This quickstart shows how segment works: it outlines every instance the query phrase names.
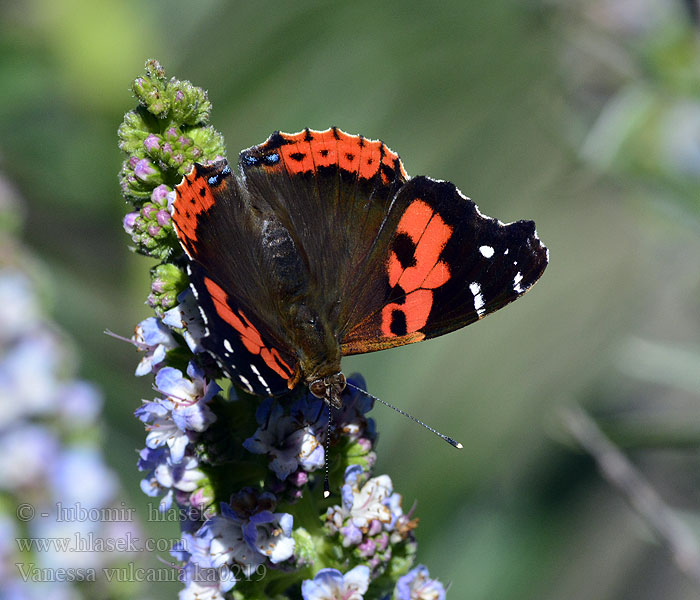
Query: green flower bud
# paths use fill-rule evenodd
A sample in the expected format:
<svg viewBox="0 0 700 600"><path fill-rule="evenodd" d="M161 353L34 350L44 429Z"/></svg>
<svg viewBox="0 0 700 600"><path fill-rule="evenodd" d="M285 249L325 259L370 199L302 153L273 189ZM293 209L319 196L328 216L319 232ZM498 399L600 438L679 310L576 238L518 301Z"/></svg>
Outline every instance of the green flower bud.
<svg viewBox="0 0 700 600"><path fill-rule="evenodd" d="M201 149L201 156L196 158L198 162L212 161L225 156L226 152L223 136L211 126L193 129L187 132L188 137L192 139L195 147Z"/></svg>
<svg viewBox="0 0 700 600"><path fill-rule="evenodd" d="M151 283L151 293L148 299L148 303L160 314L177 305L177 295L187 287L187 278L184 272L175 266L171 264L164 263L156 266L151 271L152 282ZM157 217L164 211L160 211L156 216Z"/></svg>
<svg viewBox="0 0 700 600"><path fill-rule="evenodd" d="M194 86L188 81L172 80L168 87L171 111L170 118L174 121L188 125L202 125L208 123L212 106L205 91L201 88Z"/></svg>
<svg viewBox="0 0 700 600"><path fill-rule="evenodd" d="M152 114L160 118L166 118L170 108L170 100L166 91L167 85L165 78L164 70L157 61L153 60L146 61L146 76L136 78L132 85L132 90L141 104Z"/></svg>

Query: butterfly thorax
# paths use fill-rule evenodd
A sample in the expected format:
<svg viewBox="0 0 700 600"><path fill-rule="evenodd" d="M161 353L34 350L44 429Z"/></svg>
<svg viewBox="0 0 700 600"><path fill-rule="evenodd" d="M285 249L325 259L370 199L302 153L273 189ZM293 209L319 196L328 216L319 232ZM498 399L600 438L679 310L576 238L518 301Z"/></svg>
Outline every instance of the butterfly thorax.
<svg viewBox="0 0 700 600"><path fill-rule="evenodd" d="M288 344L296 349L299 369L298 379L310 386L316 382L323 382L324 393L320 394L322 384L316 383L315 394L333 404L336 393L340 393L344 387L344 377L340 371L341 350L337 332L332 324L336 321L331 314L335 303L330 303L317 282L311 280L303 259L304 252L276 215L268 213L261 216L260 223L263 257L267 277L278 301L282 329L289 337Z"/></svg>

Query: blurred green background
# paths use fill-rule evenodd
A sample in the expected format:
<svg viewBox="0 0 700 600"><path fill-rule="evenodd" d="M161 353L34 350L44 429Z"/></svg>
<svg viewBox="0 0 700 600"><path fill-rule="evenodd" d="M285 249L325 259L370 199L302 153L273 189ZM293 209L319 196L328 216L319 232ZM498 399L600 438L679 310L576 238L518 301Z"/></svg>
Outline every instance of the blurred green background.
<svg viewBox="0 0 700 600"><path fill-rule="evenodd" d="M417 500L419 558L436 578L453 583L448 597L463 599L697 599L699 591L624 498L599 476L593 461L569 442L558 416L558 407L581 402L631 458L693 533L699 533L700 247L700 56L691 3L645 0L439 2L279 2L26 0L0 4L0 169L26 200L24 238L44 263L53 288L52 315L73 338L82 357L82 375L99 383L106 393L106 457L119 472L133 506L145 507L135 463L145 435L132 410L152 394L150 378L135 379L135 350L102 334L104 328L129 336L136 322L152 313L143 303L148 292L150 260L130 253L120 221L127 208L119 193L116 130L124 113L135 105L128 86L149 57L159 58L169 74L206 88L214 105L212 124L224 134L231 157L276 131L334 126L382 140L400 154L409 173L453 181L488 214L507 221L531 217L551 253L551 264L539 284L524 299L483 322L429 343L345 360L345 372L362 371L371 392L407 410L465 444L460 453L380 405L373 411L380 433L378 472L390 474L407 507ZM153 587L151 598L173 598L178 587ZM153 523L151 534L176 536L175 530Z"/></svg>

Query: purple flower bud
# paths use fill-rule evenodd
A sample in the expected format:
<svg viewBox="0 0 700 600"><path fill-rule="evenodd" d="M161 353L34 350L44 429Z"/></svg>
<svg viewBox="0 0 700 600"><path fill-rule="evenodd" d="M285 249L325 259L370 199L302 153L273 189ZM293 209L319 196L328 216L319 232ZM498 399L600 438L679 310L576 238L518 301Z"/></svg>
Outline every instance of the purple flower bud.
<svg viewBox="0 0 700 600"><path fill-rule="evenodd" d="M175 127L170 127L165 133L165 137L171 140L175 140L179 137L179 133Z"/></svg>
<svg viewBox="0 0 700 600"><path fill-rule="evenodd" d="M148 233L150 236L155 237L161 233L162 229L162 228L156 225L152 224L148 226Z"/></svg>
<svg viewBox="0 0 700 600"><path fill-rule="evenodd" d="M358 549L361 555L365 557L370 557L374 555L376 551L376 543L371 539L367 539L358 546Z"/></svg>
<svg viewBox="0 0 700 600"><path fill-rule="evenodd" d="M204 487L200 487L194 492L190 495L189 501L192 507L199 510L204 510L214 502L214 498L211 490Z"/></svg>
<svg viewBox="0 0 700 600"><path fill-rule="evenodd" d="M288 480L292 486L301 487L307 483L309 478L308 473L300 469L291 475L289 476Z"/></svg>
<svg viewBox="0 0 700 600"><path fill-rule="evenodd" d="M175 101L177 102L181 102L185 99L185 95L184 94L181 90L177 90L176 94L175 95Z"/></svg>
<svg viewBox="0 0 700 600"><path fill-rule="evenodd" d="M133 169L135 168L139 161L139 159L137 156L133 155L129 157L129 166Z"/></svg>
<svg viewBox="0 0 700 600"><path fill-rule="evenodd" d="M182 154L177 154L172 157L172 162L178 165L179 165L183 164L184 160L184 158Z"/></svg>
<svg viewBox="0 0 700 600"><path fill-rule="evenodd" d="M131 174L124 179L123 186L126 194L128 195L132 188L138 187L138 180Z"/></svg>
<svg viewBox="0 0 700 600"><path fill-rule="evenodd" d="M173 307L177 304L177 294L173 291L169 291L161 296L160 301L161 306L163 310L169 309Z"/></svg>
<svg viewBox="0 0 700 600"><path fill-rule="evenodd" d="M373 519L370 523L369 529L368 531L368 535L373 536L378 534L382 529L382 524L379 520L375 519Z"/></svg>
<svg viewBox="0 0 700 600"><path fill-rule="evenodd" d="M195 146L191 151L191 156L194 158L199 158L202 154L202 150L198 147Z"/></svg>
<svg viewBox="0 0 700 600"><path fill-rule="evenodd" d="M128 234L132 234L134 227L135 222L139 215L139 212L130 212L125 215L123 221L123 225L124 229Z"/></svg>
<svg viewBox="0 0 700 600"><path fill-rule="evenodd" d="M173 150L172 146L169 142L165 142L163 145L162 150L164 154L169 155L167 154L172 154Z"/></svg>
<svg viewBox="0 0 700 600"><path fill-rule="evenodd" d="M152 191L151 198L153 202L163 207L169 192L171 191L169 187L163 184L158 186Z"/></svg>
<svg viewBox="0 0 700 600"><path fill-rule="evenodd" d="M367 452L371 451L372 447L372 441L366 438L361 438L357 440L357 444L366 452Z"/></svg>
<svg viewBox="0 0 700 600"><path fill-rule="evenodd" d="M146 159L142 159L137 162L134 168L134 175L139 179L143 181L147 181L150 177L157 173L157 172L150 160Z"/></svg>
<svg viewBox="0 0 700 600"><path fill-rule="evenodd" d="M161 279L156 278L152 282L151 287L152 291L156 293L161 294L164 292L167 287L167 284Z"/></svg>
<svg viewBox="0 0 700 600"><path fill-rule="evenodd" d="M162 210L157 213L156 218L157 223L161 226L165 226L169 223L171 218L169 213L164 210Z"/></svg>
<svg viewBox="0 0 700 600"><path fill-rule="evenodd" d="M153 217L153 213L158 210L157 209L154 205L149 203L144 205L141 210L141 216L145 219L151 220Z"/></svg>
<svg viewBox="0 0 700 600"><path fill-rule="evenodd" d="M151 134L143 141L146 151L151 152L159 149L160 141L159 137L154 134Z"/></svg>

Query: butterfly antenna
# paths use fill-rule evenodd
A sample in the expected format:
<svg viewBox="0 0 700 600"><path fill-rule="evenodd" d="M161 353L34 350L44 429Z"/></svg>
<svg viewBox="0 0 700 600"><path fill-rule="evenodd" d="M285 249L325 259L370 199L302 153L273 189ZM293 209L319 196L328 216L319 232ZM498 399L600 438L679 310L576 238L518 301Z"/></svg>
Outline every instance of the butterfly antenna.
<svg viewBox="0 0 700 600"><path fill-rule="evenodd" d="M330 495L329 476L329 453L331 433L334 429L331 410L330 409L330 405L326 404L328 415L328 423L326 432L325 449L325 463L324 486L323 496L327 499Z"/></svg>
<svg viewBox="0 0 700 600"><path fill-rule="evenodd" d="M123 341L136 346L141 346L146 347L146 344L141 344L133 339L122 336L115 333L108 329L106 329L103 333L118 340Z"/></svg>
<svg viewBox="0 0 700 600"><path fill-rule="evenodd" d="M455 448L462 449L463 445L452 438L443 434L425 423L412 415L393 405L367 392L361 388L352 384L352 383L347 382L347 386L348 386L358 391L368 397L383 404L404 416L412 420L450 444Z"/></svg>

